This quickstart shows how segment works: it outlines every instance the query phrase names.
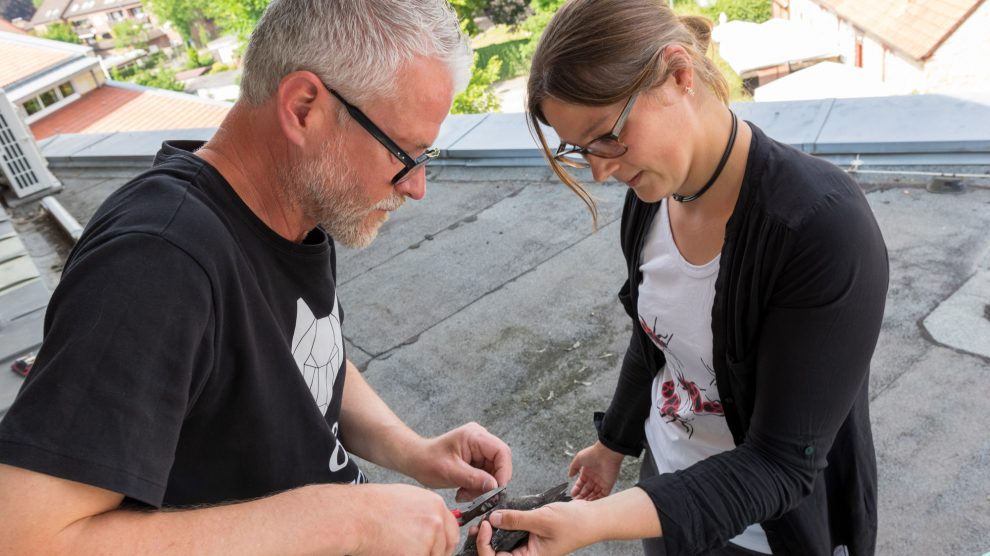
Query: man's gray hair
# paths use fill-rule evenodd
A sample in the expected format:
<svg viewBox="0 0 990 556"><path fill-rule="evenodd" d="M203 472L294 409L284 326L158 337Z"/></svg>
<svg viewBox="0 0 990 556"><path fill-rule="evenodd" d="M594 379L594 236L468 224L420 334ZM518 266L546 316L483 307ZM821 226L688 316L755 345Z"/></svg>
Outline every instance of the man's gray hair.
<svg viewBox="0 0 990 556"><path fill-rule="evenodd" d="M362 104L372 99L391 97L401 84L396 82L396 74L402 64L419 55L443 61L449 67L455 91L461 91L467 84L472 59L471 50L460 28L456 15L446 0L272 0L252 34L244 57L241 95L249 103L256 106L262 104L274 94L283 77L294 71L310 70L354 104Z"/></svg>

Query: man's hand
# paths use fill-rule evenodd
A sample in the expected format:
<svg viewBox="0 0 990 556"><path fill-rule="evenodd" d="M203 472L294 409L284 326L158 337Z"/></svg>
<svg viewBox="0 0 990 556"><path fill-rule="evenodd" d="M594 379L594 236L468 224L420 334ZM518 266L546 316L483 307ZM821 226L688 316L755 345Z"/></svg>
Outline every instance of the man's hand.
<svg viewBox="0 0 990 556"><path fill-rule="evenodd" d="M443 488L458 487L456 501L468 501L498 486L504 486L510 481L512 473L511 450L504 442L476 423L468 423L437 437L423 440L418 444L416 453L411 455L410 476L429 488Z"/></svg>
<svg viewBox="0 0 990 556"><path fill-rule="evenodd" d="M449 556L456 549L459 538L459 526L442 498L433 492L415 486L398 484L384 485L367 484L354 487L354 494L360 494L357 511L366 518L360 526L360 543L352 555L359 556L406 554L412 555Z"/></svg>
<svg viewBox="0 0 990 556"><path fill-rule="evenodd" d="M622 460L624 456L620 453L612 451L600 442L596 443L580 451L573 459L569 468L568 476L572 477L576 474L580 474L572 490L571 497L581 500L594 500L608 496L611 492L618 477Z"/></svg>

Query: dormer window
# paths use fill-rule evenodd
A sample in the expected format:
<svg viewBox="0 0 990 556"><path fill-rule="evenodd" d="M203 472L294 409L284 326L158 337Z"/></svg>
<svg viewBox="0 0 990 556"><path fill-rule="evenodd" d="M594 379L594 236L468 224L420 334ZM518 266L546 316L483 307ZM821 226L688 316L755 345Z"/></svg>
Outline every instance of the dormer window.
<svg viewBox="0 0 990 556"><path fill-rule="evenodd" d="M21 102L21 105L29 117L44 111L49 112L53 111L48 109L66 102L76 93L71 81L65 81L55 87L43 91ZM43 117L43 114L37 117Z"/></svg>

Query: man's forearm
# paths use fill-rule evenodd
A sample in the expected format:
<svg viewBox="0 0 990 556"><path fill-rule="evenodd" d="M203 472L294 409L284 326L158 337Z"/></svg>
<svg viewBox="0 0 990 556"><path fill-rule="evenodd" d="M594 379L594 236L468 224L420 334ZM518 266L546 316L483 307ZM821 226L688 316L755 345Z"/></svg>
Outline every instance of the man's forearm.
<svg viewBox="0 0 990 556"><path fill-rule="evenodd" d="M346 364L347 373L344 390L340 420L342 435L346 440L347 451L376 464L415 477L416 470L407 456L417 453L414 445L425 440L408 427L385 403L371 387L353 364L348 360Z"/></svg>
<svg viewBox="0 0 990 556"><path fill-rule="evenodd" d="M353 488L347 485L315 485L286 492L263 499L221 506L177 511L141 511L115 510L75 522L59 533L56 552L62 554L202 554L310 554L315 553L341 555L354 553L360 534L353 516L359 514L349 507L348 496L341 489Z"/></svg>

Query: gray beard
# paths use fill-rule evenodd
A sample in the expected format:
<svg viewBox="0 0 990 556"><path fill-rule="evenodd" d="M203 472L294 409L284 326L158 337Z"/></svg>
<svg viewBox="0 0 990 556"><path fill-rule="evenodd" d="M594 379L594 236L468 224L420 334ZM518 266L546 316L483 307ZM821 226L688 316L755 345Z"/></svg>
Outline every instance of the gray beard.
<svg viewBox="0 0 990 556"><path fill-rule="evenodd" d="M343 164L334 163L340 157L332 156L340 152L339 142L329 141L324 150L328 155L316 160L305 161L293 164L283 170L282 182L292 197L291 201L301 207L307 216L321 225L334 240L349 248L358 249L368 246L377 236L379 228L388 218L387 212L382 219L373 215L374 210L395 210L404 203L404 196L395 194L375 204L371 204L353 172Z"/></svg>

